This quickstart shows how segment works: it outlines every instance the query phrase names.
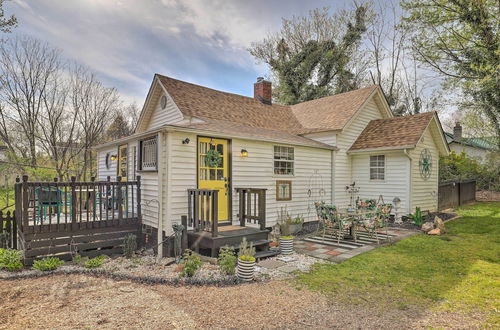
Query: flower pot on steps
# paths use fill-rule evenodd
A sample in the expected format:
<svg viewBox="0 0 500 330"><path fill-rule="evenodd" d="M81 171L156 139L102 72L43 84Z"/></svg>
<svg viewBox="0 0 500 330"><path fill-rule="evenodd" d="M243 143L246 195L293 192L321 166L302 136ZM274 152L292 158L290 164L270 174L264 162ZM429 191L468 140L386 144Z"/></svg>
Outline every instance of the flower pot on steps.
<svg viewBox="0 0 500 330"><path fill-rule="evenodd" d="M254 271L255 265L256 263L255 258L250 258L254 260L241 260L239 257L237 264L237 277L241 280L245 282L252 281L254 277Z"/></svg>
<svg viewBox="0 0 500 330"><path fill-rule="evenodd" d="M286 255L292 254L293 252L293 244L294 238L290 236L286 236L288 237L280 237L280 246L281 254Z"/></svg>

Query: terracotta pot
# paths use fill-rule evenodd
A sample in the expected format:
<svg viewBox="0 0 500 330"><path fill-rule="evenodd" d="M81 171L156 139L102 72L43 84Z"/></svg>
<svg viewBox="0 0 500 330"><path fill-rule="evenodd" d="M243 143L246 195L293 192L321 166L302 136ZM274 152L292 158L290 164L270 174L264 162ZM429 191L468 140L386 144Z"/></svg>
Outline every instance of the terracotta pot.
<svg viewBox="0 0 500 330"><path fill-rule="evenodd" d="M245 261L238 259L237 268L237 277L241 280L245 282L252 281L254 277L254 270L256 262L255 261Z"/></svg>
<svg viewBox="0 0 500 330"><path fill-rule="evenodd" d="M280 238L280 246L281 254L285 255L292 254L293 252L293 245L294 239L292 238Z"/></svg>

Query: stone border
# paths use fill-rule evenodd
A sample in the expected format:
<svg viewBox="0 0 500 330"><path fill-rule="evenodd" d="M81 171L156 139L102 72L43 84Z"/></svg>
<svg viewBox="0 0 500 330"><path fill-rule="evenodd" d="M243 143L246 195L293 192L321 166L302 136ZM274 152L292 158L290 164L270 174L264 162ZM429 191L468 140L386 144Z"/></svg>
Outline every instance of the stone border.
<svg viewBox="0 0 500 330"><path fill-rule="evenodd" d="M243 283L235 276L229 276L225 278L216 280L212 279L186 278L166 278L147 276L138 276L123 274L119 274L98 269L82 269L74 268L72 269L62 269L46 272L37 271L31 272L19 272L5 277L1 277L0 280L16 280L38 278L55 275L84 275L108 278L114 280L127 280L135 283L151 285L161 284L173 286L214 286L218 287L233 286Z"/></svg>

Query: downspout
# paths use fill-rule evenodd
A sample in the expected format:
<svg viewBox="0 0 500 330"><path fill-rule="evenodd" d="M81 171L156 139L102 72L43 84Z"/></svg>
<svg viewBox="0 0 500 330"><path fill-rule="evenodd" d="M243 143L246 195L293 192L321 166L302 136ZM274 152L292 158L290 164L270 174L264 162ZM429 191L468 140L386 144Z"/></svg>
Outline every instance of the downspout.
<svg viewBox="0 0 500 330"><path fill-rule="evenodd" d="M158 153L157 164L158 170L157 174L158 178L158 209L159 207L158 213L157 240L158 244L157 249L157 259L160 260L163 256L163 188L164 182L163 178L164 166L164 143L164 134L162 130L158 134Z"/></svg>
<svg viewBox="0 0 500 330"><path fill-rule="evenodd" d="M408 185L408 190L407 195L408 193L407 206L407 212L410 213L411 213L412 207L411 203L412 199L412 189L411 185L412 181L412 170L413 170L412 166L413 161L407 149L403 149L404 154L408 157L409 161L409 166Z"/></svg>
<svg viewBox="0 0 500 330"><path fill-rule="evenodd" d="M335 157L336 159L335 155L336 151L332 150L331 153L331 205L335 205Z"/></svg>

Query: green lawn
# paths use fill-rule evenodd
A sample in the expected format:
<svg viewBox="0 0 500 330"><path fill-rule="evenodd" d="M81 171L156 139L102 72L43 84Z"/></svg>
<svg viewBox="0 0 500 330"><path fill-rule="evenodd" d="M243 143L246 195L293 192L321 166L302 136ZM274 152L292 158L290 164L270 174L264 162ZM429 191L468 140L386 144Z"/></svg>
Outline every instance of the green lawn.
<svg viewBox="0 0 500 330"><path fill-rule="evenodd" d="M408 238L390 246L376 249L348 260L341 264L316 265L310 273L299 276L298 281L310 289L331 295L334 300L354 304L368 304L375 306L405 309L410 307L435 309L466 313L473 311L486 315L487 325L492 326L499 325L500 295L500 203L481 203L462 207L457 212L463 217L446 223L447 233L439 237L419 235Z"/></svg>

